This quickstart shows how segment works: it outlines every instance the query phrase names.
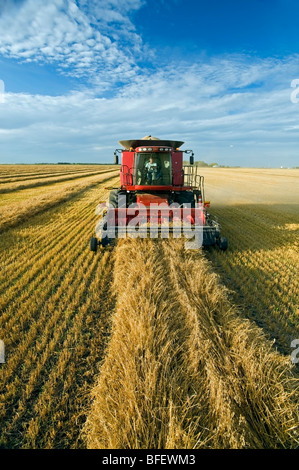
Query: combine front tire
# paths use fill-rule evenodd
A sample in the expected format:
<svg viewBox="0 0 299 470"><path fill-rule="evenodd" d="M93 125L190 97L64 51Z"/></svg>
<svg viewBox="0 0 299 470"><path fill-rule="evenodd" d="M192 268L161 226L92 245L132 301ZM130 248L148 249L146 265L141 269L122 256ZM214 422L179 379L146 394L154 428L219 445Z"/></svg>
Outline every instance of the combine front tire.
<svg viewBox="0 0 299 470"><path fill-rule="evenodd" d="M222 251L226 251L228 247L228 242L226 238L222 236L217 240L217 243L219 247Z"/></svg>
<svg viewBox="0 0 299 470"><path fill-rule="evenodd" d="M94 252L97 252L98 241L97 238L93 237L92 237L90 241L90 250Z"/></svg>
<svg viewBox="0 0 299 470"><path fill-rule="evenodd" d="M108 237L106 236L104 237L102 237L101 242L102 247L104 247L104 248L109 245L110 241Z"/></svg>
<svg viewBox="0 0 299 470"><path fill-rule="evenodd" d="M125 197L127 193L126 192L126 191L119 189L114 189L110 191L109 198L109 203L115 208L125 208L126 206L126 201ZM122 197L119 202L119 196L123 196Z"/></svg>

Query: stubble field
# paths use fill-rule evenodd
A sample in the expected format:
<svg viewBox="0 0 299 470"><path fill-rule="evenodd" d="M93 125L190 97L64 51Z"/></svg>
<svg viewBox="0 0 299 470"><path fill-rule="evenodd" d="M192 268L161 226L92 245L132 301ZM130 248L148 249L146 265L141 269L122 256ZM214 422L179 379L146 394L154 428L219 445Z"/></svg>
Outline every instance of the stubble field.
<svg viewBox="0 0 299 470"><path fill-rule="evenodd" d="M118 171L108 166L5 166L0 167L0 338L5 344L6 362L0 366L0 447L12 448L298 448L298 366L291 363L291 341L299 337L298 304L298 252L299 202L297 170L202 169L206 184L206 198L211 200L211 213L217 216L229 241L229 250L223 253L214 249L185 251L182 240L124 240L94 255L88 246L98 218L95 214L96 205L108 197L105 186L118 186Z"/></svg>

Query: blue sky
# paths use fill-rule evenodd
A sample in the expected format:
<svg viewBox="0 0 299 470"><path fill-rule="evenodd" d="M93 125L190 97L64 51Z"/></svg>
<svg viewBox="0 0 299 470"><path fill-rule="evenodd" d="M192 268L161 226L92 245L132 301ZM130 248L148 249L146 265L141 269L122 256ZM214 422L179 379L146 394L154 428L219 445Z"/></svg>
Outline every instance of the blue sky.
<svg viewBox="0 0 299 470"><path fill-rule="evenodd" d="M226 165L284 167L299 166L299 2L295 0L197 0L0 0L0 163L71 162L110 162L119 140L139 138L149 134L162 138L174 138L185 142L184 148L193 148L197 159Z"/></svg>

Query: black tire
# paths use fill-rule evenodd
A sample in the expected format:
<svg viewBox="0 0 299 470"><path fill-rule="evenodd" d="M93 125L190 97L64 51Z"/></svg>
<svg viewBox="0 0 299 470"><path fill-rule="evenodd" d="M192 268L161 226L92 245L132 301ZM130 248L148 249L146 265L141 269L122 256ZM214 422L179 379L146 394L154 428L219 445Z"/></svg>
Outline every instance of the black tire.
<svg viewBox="0 0 299 470"><path fill-rule="evenodd" d="M92 237L90 241L90 250L93 252L97 252L98 241L97 238L93 237Z"/></svg>
<svg viewBox="0 0 299 470"><path fill-rule="evenodd" d="M107 233L107 222L105 222L102 229L102 236L100 241L100 245L103 247L105 247L110 243L111 239L108 238Z"/></svg>
<svg viewBox="0 0 299 470"><path fill-rule="evenodd" d="M120 204L122 205L118 206L118 196L121 195L126 195L126 191L119 189L114 189L110 191L109 198L109 203L115 208L122 207L126 207L126 204Z"/></svg>
<svg viewBox="0 0 299 470"><path fill-rule="evenodd" d="M110 239L106 236L101 239L101 243L102 247L106 247L110 242Z"/></svg>
<svg viewBox="0 0 299 470"><path fill-rule="evenodd" d="M219 247L222 251L226 251L228 247L228 242L226 238L222 236L221 236L218 241L218 245Z"/></svg>

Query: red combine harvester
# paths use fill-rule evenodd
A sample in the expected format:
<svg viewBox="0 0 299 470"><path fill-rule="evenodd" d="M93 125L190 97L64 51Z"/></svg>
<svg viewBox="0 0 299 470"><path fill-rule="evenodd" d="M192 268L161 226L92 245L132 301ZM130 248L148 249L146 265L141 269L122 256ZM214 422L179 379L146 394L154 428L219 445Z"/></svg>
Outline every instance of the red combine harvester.
<svg viewBox="0 0 299 470"><path fill-rule="evenodd" d="M109 205L96 229L96 237L92 237L90 241L90 250L96 252L98 245L106 246L115 238L124 238L128 235L132 236L147 237L149 233L151 238L162 237L168 237L171 232L175 238L184 235L189 230L189 234L200 233L200 246L210 246L217 245L222 250L226 250L228 245L226 238L220 235L221 226L207 211L210 205L204 198L204 177L198 174L198 167L194 165L194 155L192 150L179 150L185 142L169 140L162 140L147 135L143 139L118 141L125 149L117 149L114 154L114 164L119 165L118 153L121 153L120 188L105 188L110 190ZM183 153L189 154L189 165L183 165ZM182 226L189 229L182 231Z"/></svg>

